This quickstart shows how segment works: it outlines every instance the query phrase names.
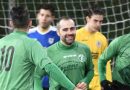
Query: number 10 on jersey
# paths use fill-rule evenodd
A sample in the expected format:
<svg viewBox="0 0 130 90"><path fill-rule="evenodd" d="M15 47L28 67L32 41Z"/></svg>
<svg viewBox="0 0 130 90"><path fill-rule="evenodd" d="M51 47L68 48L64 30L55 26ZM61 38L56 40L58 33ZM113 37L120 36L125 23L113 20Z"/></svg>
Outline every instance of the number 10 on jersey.
<svg viewBox="0 0 130 90"><path fill-rule="evenodd" d="M8 46L3 46L3 48L1 48L0 54L1 52L0 56L1 54L0 59L0 71L4 71L2 70L9 71L10 70L12 63L13 56L14 52L14 48L15 47L11 46L6 47Z"/></svg>

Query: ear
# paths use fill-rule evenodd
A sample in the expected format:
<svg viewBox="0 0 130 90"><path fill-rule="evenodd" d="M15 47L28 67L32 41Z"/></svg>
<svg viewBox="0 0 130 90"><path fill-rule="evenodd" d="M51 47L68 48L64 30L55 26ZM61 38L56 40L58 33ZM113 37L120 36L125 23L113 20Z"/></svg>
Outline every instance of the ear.
<svg viewBox="0 0 130 90"><path fill-rule="evenodd" d="M58 36L60 37L60 33L58 29L57 31L56 31Z"/></svg>
<svg viewBox="0 0 130 90"><path fill-rule="evenodd" d="M14 29L14 25L12 20L9 20L9 24L10 30L13 30Z"/></svg>
<svg viewBox="0 0 130 90"><path fill-rule="evenodd" d="M88 22L90 18L87 16L86 17L86 22Z"/></svg>
<svg viewBox="0 0 130 90"><path fill-rule="evenodd" d="M14 27L13 22L12 20L9 20L9 25L12 29Z"/></svg>
<svg viewBox="0 0 130 90"><path fill-rule="evenodd" d="M30 28L32 25L32 20L29 20L28 25Z"/></svg>
<svg viewBox="0 0 130 90"><path fill-rule="evenodd" d="M38 20L39 13L37 13L36 16L36 20Z"/></svg>

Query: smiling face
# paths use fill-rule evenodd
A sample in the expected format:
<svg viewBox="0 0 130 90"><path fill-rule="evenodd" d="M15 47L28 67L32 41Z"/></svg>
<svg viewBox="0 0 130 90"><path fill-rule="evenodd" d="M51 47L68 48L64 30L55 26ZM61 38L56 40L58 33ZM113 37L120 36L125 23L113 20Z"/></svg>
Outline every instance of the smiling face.
<svg viewBox="0 0 130 90"><path fill-rule="evenodd" d="M37 18L39 26L44 29L47 29L53 21L54 20L54 16L52 14L50 10L41 9L37 15Z"/></svg>
<svg viewBox="0 0 130 90"><path fill-rule="evenodd" d="M103 15L100 15L96 14L98 15L95 14L90 17L85 18L87 19L87 27L88 27L90 31L94 32L98 31L101 27L103 20Z"/></svg>
<svg viewBox="0 0 130 90"><path fill-rule="evenodd" d="M71 19L63 20L65 19L61 20L59 23L59 25L58 32L57 30L59 37L60 35L60 38L63 43L63 44L67 45L71 45L75 40L76 33L76 29L74 21Z"/></svg>

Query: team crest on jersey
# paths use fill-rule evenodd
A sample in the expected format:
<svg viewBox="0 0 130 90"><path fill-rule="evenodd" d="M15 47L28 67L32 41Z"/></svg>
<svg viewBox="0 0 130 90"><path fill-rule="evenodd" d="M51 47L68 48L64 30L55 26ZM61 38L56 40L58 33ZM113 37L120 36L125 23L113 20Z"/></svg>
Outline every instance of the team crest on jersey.
<svg viewBox="0 0 130 90"><path fill-rule="evenodd" d="M48 40L49 44L55 43L54 42L54 38L49 38Z"/></svg>
<svg viewBox="0 0 130 90"><path fill-rule="evenodd" d="M101 42L99 41L97 41L96 44L97 47L101 47Z"/></svg>
<svg viewBox="0 0 130 90"><path fill-rule="evenodd" d="M82 62L86 61L85 60L85 58L83 54L79 54L81 55L78 55L78 59Z"/></svg>

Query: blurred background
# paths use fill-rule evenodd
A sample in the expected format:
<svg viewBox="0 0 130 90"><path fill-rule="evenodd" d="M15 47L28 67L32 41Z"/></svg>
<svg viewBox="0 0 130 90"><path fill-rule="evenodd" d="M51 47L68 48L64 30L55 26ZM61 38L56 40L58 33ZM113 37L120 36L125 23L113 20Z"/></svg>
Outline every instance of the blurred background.
<svg viewBox="0 0 130 90"><path fill-rule="evenodd" d="M37 25L36 16L36 11L38 6L43 3L49 3L53 4L56 10L55 17L56 15L56 18L53 24L54 25L56 25L56 23L59 18L63 16L68 16L74 19L76 23L77 28L79 28L84 25L85 25L86 21L85 20L85 12L88 8L89 7L91 8L94 4L98 4L101 8L105 10L105 14L104 21L102 27L100 31L108 38L109 42L115 38L121 35L122 35L126 34L130 32L130 0L0 0L0 38L8 34L12 31L9 25L9 11L13 6L24 5L27 7L30 13L30 16L33 22L33 27Z"/></svg>

